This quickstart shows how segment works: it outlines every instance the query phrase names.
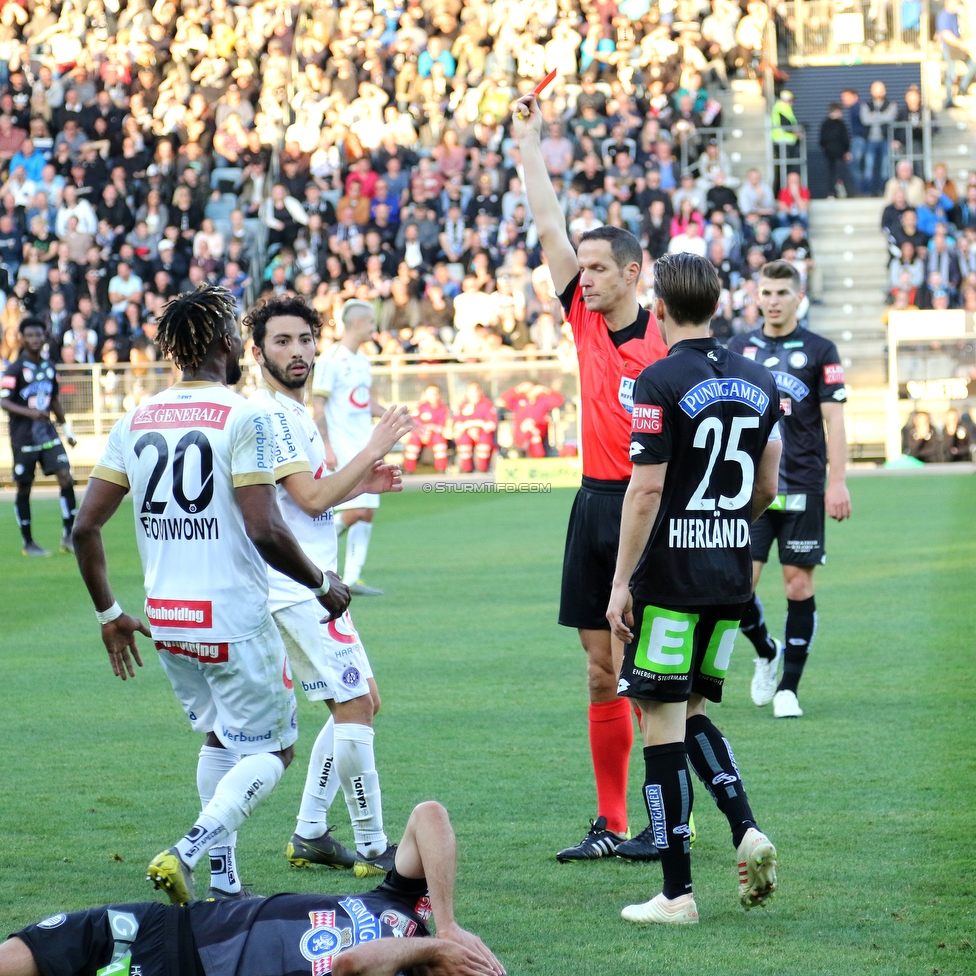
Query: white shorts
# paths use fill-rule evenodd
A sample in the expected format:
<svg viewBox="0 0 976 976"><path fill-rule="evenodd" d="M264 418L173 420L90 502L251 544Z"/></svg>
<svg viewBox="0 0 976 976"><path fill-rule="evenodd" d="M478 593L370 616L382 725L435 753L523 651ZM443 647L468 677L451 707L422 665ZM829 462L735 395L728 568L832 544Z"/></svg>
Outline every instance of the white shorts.
<svg viewBox="0 0 976 976"><path fill-rule="evenodd" d="M282 751L297 741L297 706L289 664L283 643L273 622L269 623L260 633L246 641L214 644L164 640L155 642L160 661L195 732L212 731L227 749L240 755Z"/></svg>
<svg viewBox="0 0 976 976"><path fill-rule="evenodd" d="M320 622L326 612L316 599L276 610L273 615L296 675L309 700L345 702L370 694L367 679L373 676L365 650L348 611L336 620L325 623Z"/></svg>
<svg viewBox="0 0 976 976"><path fill-rule="evenodd" d="M341 511L359 509L378 509L380 505L380 495L371 493L363 493L341 504L334 506L334 511ZM366 446L365 442L360 446L348 445L338 448L333 445L336 454L337 470L342 468L349 464L354 457Z"/></svg>

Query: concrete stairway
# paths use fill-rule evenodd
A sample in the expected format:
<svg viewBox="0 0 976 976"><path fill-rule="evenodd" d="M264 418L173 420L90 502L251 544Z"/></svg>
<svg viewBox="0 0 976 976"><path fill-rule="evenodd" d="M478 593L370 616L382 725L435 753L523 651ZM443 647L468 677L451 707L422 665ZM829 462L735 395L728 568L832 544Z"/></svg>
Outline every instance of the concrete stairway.
<svg viewBox="0 0 976 976"><path fill-rule="evenodd" d="M732 175L744 183L748 170L758 168L767 180L766 123L766 107L759 83L751 80L731 80L732 91L720 93L717 97L723 107L723 124L726 130L725 151L729 154L732 164Z"/></svg>
<svg viewBox="0 0 976 976"><path fill-rule="evenodd" d="M884 391L887 385L886 330L880 319L885 310L884 295L887 283L887 241L880 229L881 201L877 199L813 200L810 212L810 240L815 258L823 273L823 304L811 306L808 323L812 330L828 337L837 345L849 387L849 399L846 415L850 456L852 460L883 457L885 434Z"/></svg>
<svg viewBox="0 0 976 976"><path fill-rule="evenodd" d="M823 305L811 307L809 321L812 329L831 338L837 345L843 361L848 382L855 387L881 387L887 382L885 353L886 333L881 317L885 310L884 295L887 283L887 249L885 237L880 229L881 201L875 199L813 200L810 211L810 240L815 258L822 270L824 287Z"/></svg>

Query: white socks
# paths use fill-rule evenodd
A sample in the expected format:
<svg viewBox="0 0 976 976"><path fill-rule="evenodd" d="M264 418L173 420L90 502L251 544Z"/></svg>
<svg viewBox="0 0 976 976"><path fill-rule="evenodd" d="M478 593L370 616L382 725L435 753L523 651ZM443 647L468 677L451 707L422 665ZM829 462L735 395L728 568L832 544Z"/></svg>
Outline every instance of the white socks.
<svg viewBox="0 0 976 976"><path fill-rule="evenodd" d="M383 828L382 802L378 776L376 772L373 746L374 730L368 726L350 723L341 723L334 726L334 744L335 772L343 788L358 851L364 856L370 857L387 850L388 840Z"/></svg>
<svg viewBox="0 0 976 976"><path fill-rule="evenodd" d="M358 521L348 529L343 577L343 582L350 586L359 581L366 560L369 543L373 526L371 522Z"/></svg>
<svg viewBox="0 0 976 976"><path fill-rule="evenodd" d="M328 828L328 811L339 789L339 779L334 767L334 720L331 715L315 741L311 754L297 822L296 832L303 838L312 839L322 836Z"/></svg>
<svg viewBox="0 0 976 976"><path fill-rule="evenodd" d="M242 757L226 749L204 745L200 750L197 773L197 784L201 802L201 809L207 808L222 778L235 767ZM236 863L236 843L237 835L236 831L228 836L226 845L211 848L209 854L211 877L211 886L230 893L235 893L240 890L241 885Z"/></svg>
<svg viewBox="0 0 976 976"><path fill-rule="evenodd" d="M213 796L190 831L175 846L183 862L192 868L212 846L229 844L233 834L264 798L268 796L277 784L284 772L284 765L278 757L269 752L243 757L218 783Z"/></svg>

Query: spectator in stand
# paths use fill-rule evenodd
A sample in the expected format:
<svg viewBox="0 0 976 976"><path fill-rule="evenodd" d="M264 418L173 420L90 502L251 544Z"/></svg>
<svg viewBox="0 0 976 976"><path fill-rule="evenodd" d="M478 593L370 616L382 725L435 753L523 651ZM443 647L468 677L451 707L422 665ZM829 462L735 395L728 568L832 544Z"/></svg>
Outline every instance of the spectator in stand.
<svg viewBox="0 0 976 976"><path fill-rule="evenodd" d="M839 188L843 187L845 195L850 195L848 191L849 174L847 168L847 164L851 157L851 137L844 122L844 106L835 101L831 106L827 116L820 125L820 148L827 161L827 199L831 200L837 196Z"/></svg>
<svg viewBox="0 0 976 976"><path fill-rule="evenodd" d="M933 167L933 172L932 179L925 184L927 188L931 186L936 188L951 201L954 207L959 203L959 195L958 190L953 180L949 177L947 167L944 162L937 162Z"/></svg>
<svg viewBox="0 0 976 976"><path fill-rule="evenodd" d="M915 176L923 177L924 115L921 104L921 96L917 86L913 85L906 90L904 102L899 108L896 126L894 128L894 136L893 149L897 152L907 152L913 159L913 171ZM932 130L934 135L939 129L933 123Z"/></svg>
<svg viewBox="0 0 976 976"><path fill-rule="evenodd" d="M919 288L923 284L926 274L926 266L924 260L917 256L915 246L907 240L902 243L899 258L893 261L889 267L889 286L892 293L900 289L902 282L902 272L907 272L913 288Z"/></svg>
<svg viewBox="0 0 976 976"><path fill-rule="evenodd" d="M907 456L915 458L925 463L940 463L943 459L943 448L941 439L937 430L932 427L930 414L924 411L918 411L913 415L910 426L905 430L903 438L903 451Z"/></svg>
<svg viewBox="0 0 976 976"><path fill-rule="evenodd" d="M848 88L841 92L841 101L845 110L847 126L850 133L851 143L850 149L851 157L849 162L852 179L857 193L865 194L864 157L866 149L868 129L861 120L860 112L862 105L857 90Z"/></svg>
<svg viewBox="0 0 976 976"><path fill-rule="evenodd" d="M944 6L936 19L936 37L941 43L945 69L946 108L954 107L954 97L967 95L970 85L976 76L976 59L973 55L970 37L969 42L964 42L960 29L959 16L960 0L945 0ZM957 81L955 60L962 60L965 64L965 72L962 78L958 80L958 90L954 95L953 88Z"/></svg>
<svg viewBox="0 0 976 976"><path fill-rule="evenodd" d="M762 177L759 169L751 169L747 174L746 183L740 188L738 193L739 211L744 215L755 215L771 217L776 213L776 199L770 186L762 181Z"/></svg>
<svg viewBox="0 0 976 976"><path fill-rule="evenodd" d="M918 207L916 212L918 229L931 237L939 224L949 225L949 214L953 207L952 201L935 186L926 187L923 204Z"/></svg>
<svg viewBox="0 0 976 976"><path fill-rule="evenodd" d="M851 144L850 135L843 118L844 106L840 103L831 103L828 114L820 126L819 145L827 161L827 171L828 199L835 198L840 187L844 188L846 196L853 195L848 165L851 158Z"/></svg>
<svg viewBox="0 0 976 976"><path fill-rule="evenodd" d="M951 407L946 413L942 434L943 460L947 462L970 462L973 458L973 452L974 442L968 427L961 424L959 411Z"/></svg>
<svg viewBox="0 0 976 976"><path fill-rule="evenodd" d="M890 152L891 128L897 117L898 107L887 98L886 87L882 81L874 81L871 86L871 100L860 105L860 121L867 131L864 161L864 194L874 196L880 196L888 179Z"/></svg>
<svg viewBox="0 0 976 976"><path fill-rule="evenodd" d="M909 241L917 248L926 248L931 235L919 229L917 220L918 216L916 210L908 208L901 215L900 225L892 230L892 239L896 247L900 249L903 242Z"/></svg>
<svg viewBox="0 0 976 976"><path fill-rule="evenodd" d="M781 226L788 226L799 221L804 228L808 228L808 213L811 196L808 188L802 186L799 172L789 172L786 178L786 184L780 191L777 197L777 207Z"/></svg>
<svg viewBox="0 0 976 976"><path fill-rule="evenodd" d="M958 260L954 249L950 245L944 228L940 225L933 235L928 247L925 262L926 274L937 271L941 275L942 281L952 289L958 289L962 277Z"/></svg>
<svg viewBox="0 0 976 976"><path fill-rule="evenodd" d="M889 312L894 311L918 311L917 306L912 303L914 289L911 291L907 289L899 287L894 290L892 303L881 316L882 323L887 326L889 322Z"/></svg>
<svg viewBox="0 0 976 976"><path fill-rule="evenodd" d="M884 194L884 201L887 206L894 201L895 192L900 189L903 193L908 206L917 208L925 203L925 192L926 186L923 180L913 173L912 164L907 160L900 160L896 166L895 176L887 181Z"/></svg>
<svg viewBox="0 0 976 976"><path fill-rule="evenodd" d="M458 405L453 421L453 430L460 471L469 474L474 467L480 472L487 472L495 446L495 433L497 429L498 416L495 407L477 382L472 381L467 384L464 398Z"/></svg>

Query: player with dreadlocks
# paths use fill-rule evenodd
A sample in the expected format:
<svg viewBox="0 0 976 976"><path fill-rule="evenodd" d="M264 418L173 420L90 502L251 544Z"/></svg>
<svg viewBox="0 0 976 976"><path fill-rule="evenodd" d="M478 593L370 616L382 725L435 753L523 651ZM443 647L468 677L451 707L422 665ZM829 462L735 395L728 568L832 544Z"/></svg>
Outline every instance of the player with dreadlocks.
<svg viewBox="0 0 976 976"><path fill-rule="evenodd" d="M193 730L205 735L196 773L202 811L186 835L150 862L148 877L178 905L193 898L192 868L209 850L211 874L210 898L249 898L239 879L235 859L236 830L275 786L292 758L297 734L296 703L285 649L270 614L267 564L313 591L332 619L342 614L349 604L349 591L333 573L324 573L307 557L281 517L275 497L275 474L288 468L290 451L296 471L304 467L292 444L275 441L268 411L226 388L240 379L241 339L233 299L223 288L205 287L174 299L160 320L157 343L183 370L182 380L124 416L111 431L105 453L93 471L73 534L81 573L91 595L114 673L124 681L142 665L135 634L150 637ZM109 583L101 530L131 488L138 546L144 569L148 625L120 609Z"/></svg>

